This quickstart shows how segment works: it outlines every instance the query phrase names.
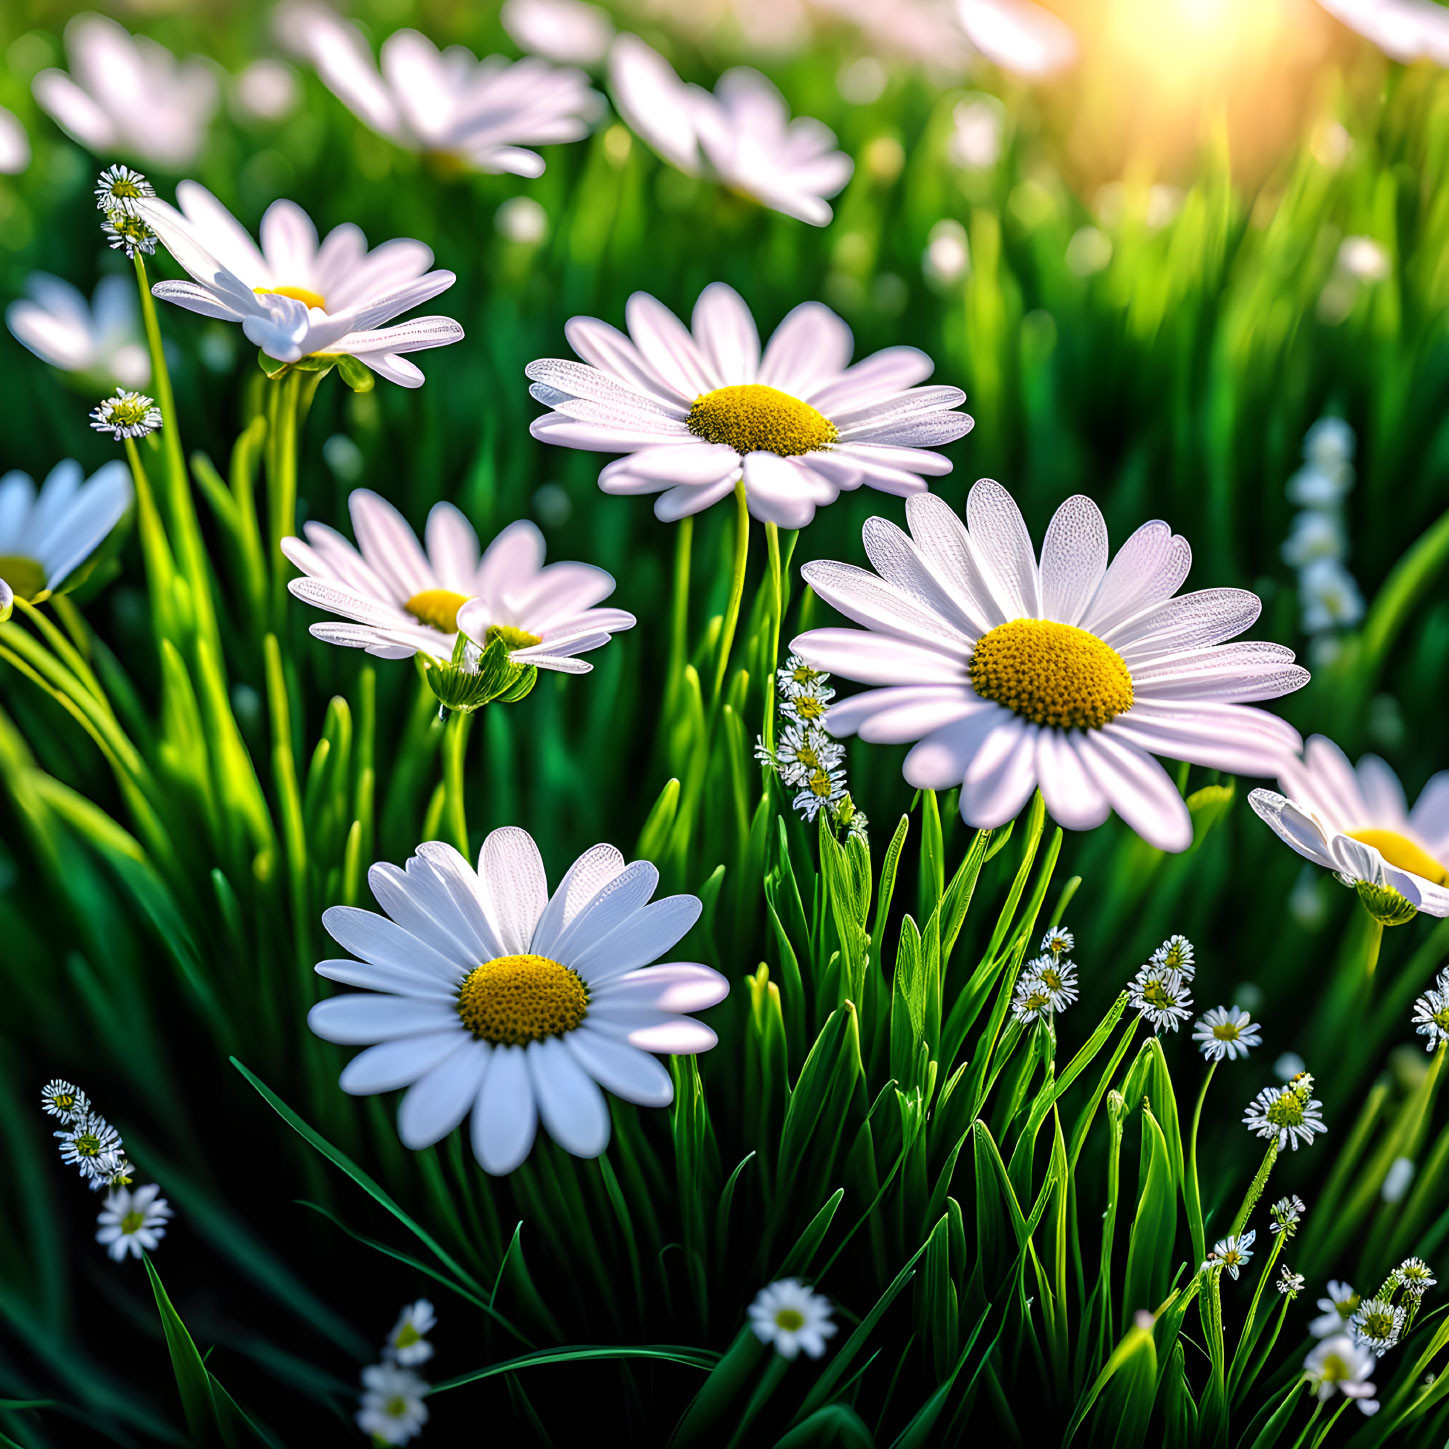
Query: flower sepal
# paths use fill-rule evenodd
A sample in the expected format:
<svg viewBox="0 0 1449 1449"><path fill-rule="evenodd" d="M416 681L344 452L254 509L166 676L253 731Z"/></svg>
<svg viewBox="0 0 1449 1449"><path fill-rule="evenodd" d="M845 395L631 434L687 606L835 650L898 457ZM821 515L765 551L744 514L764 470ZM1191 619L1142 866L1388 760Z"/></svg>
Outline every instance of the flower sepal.
<svg viewBox="0 0 1449 1449"><path fill-rule="evenodd" d="M1360 902L1371 917L1380 924L1387 927L1402 925L1413 919L1418 913L1418 906L1391 885L1359 880L1354 884Z"/></svg>
<svg viewBox="0 0 1449 1449"><path fill-rule="evenodd" d="M471 712L493 702L514 703L526 696L536 683L537 668L530 664L517 664L510 657L510 645L504 639L495 638L482 648L459 632L450 661L433 660L425 662L425 676L443 711Z"/></svg>

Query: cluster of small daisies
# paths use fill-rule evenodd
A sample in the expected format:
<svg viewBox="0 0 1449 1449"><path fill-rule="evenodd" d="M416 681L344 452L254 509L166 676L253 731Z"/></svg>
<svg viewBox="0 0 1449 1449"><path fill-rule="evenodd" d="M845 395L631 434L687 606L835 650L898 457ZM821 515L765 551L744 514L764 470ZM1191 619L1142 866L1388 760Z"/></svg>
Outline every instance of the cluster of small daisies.
<svg viewBox="0 0 1449 1449"><path fill-rule="evenodd" d="M431 1358L434 1351L426 1336L436 1324L436 1315L429 1299L419 1299L403 1308L382 1350L380 1361L362 1370L363 1394L355 1422L379 1444L398 1445L406 1443L419 1434L430 1416L425 1401L430 1386L414 1369Z"/></svg>
<svg viewBox="0 0 1449 1449"><path fill-rule="evenodd" d="M1129 1005L1140 1013L1159 1035L1165 1029L1176 1031L1181 1023L1191 1018L1192 1006L1190 987L1195 975L1195 953L1191 942L1184 936L1175 934L1162 943L1135 975L1129 987Z"/></svg>
<svg viewBox="0 0 1449 1449"><path fill-rule="evenodd" d="M1023 1025L1050 1018L1076 1001L1078 997L1076 964L1068 958L1075 944L1071 931L1058 926L1048 929L1042 938L1039 955L1023 968L1016 985L1012 1003L1013 1017Z"/></svg>
<svg viewBox="0 0 1449 1449"><path fill-rule="evenodd" d="M848 835L865 841L868 822L864 813L855 807L847 788L843 746L828 734L823 722L836 691L829 686L830 675L792 654L776 674L777 700L782 719L778 738L773 748L760 736L755 755L761 764L774 768L782 783L797 790L792 805L809 822L822 813Z"/></svg>
<svg viewBox="0 0 1449 1449"><path fill-rule="evenodd" d="M1299 1072L1284 1086L1263 1088L1248 1106L1243 1122L1256 1137L1276 1140L1278 1151L1310 1144L1316 1134L1327 1131L1319 1111L1323 1104L1312 1096L1314 1080L1308 1072Z"/></svg>
<svg viewBox="0 0 1449 1449"><path fill-rule="evenodd" d="M1433 985L1417 998L1414 1005L1413 1020L1416 1033L1426 1037L1425 1050L1431 1053L1442 1048L1449 1039L1449 967L1444 967L1437 975Z"/></svg>
<svg viewBox="0 0 1449 1449"><path fill-rule="evenodd" d="M155 1183L131 1190L133 1169L125 1154L120 1133L93 1108L86 1093L69 1081L54 1078L41 1090L41 1109L63 1125L55 1132L62 1161L76 1168L92 1190L110 1189L98 1218L97 1241L105 1246L111 1258L119 1262L129 1254L139 1259L143 1251L153 1251L166 1234L166 1223L173 1213Z"/></svg>
<svg viewBox="0 0 1449 1449"><path fill-rule="evenodd" d="M138 204L143 199L156 197L155 189L143 174L124 165L115 164L106 168L98 178L94 193L98 208L103 214L102 232L112 250L124 250L128 261L140 253L146 255L154 254L157 242L157 236L141 214Z"/></svg>
<svg viewBox="0 0 1449 1449"><path fill-rule="evenodd" d="M1214 1269L1225 1272L1236 1281L1242 1268L1251 1261L1256 1235L1256 1229L1245 1233L1230 1235L1218 1241L1202 1265L1202 1272ZM1273 1250L1274 1256L1284 1243L1294 1236L1306 1210L1304 1203L1295 1194L1278 1199L1270 1209L1271 1222L1269 1230L1274 1240ZM1284 1264L1277 1285L1279 1293L1292 1297L1301 1291L1305 1283L1303 1276L1294 1273ZM1265 1271L1271 1271L1272 1260L1271 1256Z"/></svg>

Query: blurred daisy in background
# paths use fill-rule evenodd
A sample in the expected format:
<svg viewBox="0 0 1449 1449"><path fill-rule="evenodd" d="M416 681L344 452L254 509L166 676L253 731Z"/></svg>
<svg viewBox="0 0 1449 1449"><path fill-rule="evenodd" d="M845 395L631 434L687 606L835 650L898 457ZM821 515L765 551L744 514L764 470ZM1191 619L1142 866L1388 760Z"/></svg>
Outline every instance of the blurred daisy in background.
<svg viewBox="0 0 1449 1449"><path fill-rule="evenodd" d="M751 1329L761 1342L771 1346L783 1359L794 1360L802 1351L810 1358L821 1358L827 1349L826 1340L837 1332L829 1299L812 1291L798 1279L786 1278L771 1284L761 1290L750 1306L748 1316Z"/></svg>
<svg viewBox="0 0 1449 1449"><path fill-rule="evenodd" d="M15 175L23 173L28 167L31 157L31 149L28 135L22 122L10 111L0 106L0 174Z"/></svg>
<svg viewBox="0 0 1449 1449"><path fill-rule="evenodd" d="M926 489L925 475L945 475L953 464L931 449L965 436L973 419L957 411L966 394L950 386L917 387L932 371L931 359L913 347L889 347L851 366L852 332L836 314L816 301L798 305L777 328L763 352L750 309L730 286L714 282L698 297L690 329L653 297L636 292L625 306L629 337L597 319L575 317L564 334L584 363L546 358L526 367L534 398L552 410L531 425L535 438L562 446L628 454L604 468L598 481L606 493L656 494L655 515L667 522L698 512L729 496L742 477L751 515L792 529L807 525L818 507L863 484L900 495Z"/></svg>
<svg viewBox="0 0 1449 1449"><path fill-rule="evenodd" d="M1406 63L1425 58L1441 66L1449 66L1449 10L1431 0L1317 0L1324 10L1377 46L1393 59Z"/></svg>
<svg viewBox="0 0 1449 1449"><path fill-rule="evenodd" d="M1377 1389L1368 1376L1373 1371L1376 1360L1370 1352L1359 1346L1346 1334L1338 1334L1317 1344L1308 1354L1304 1363L1304 1373L1320 1401L1328 1401L1336 1391L1357 1402L1359 1409L1367 1416L1377 1412L1380 1403L1373 1397Z"/></svg>
<svg viewBox="0 0 1449 1449"><path fill-rule="evenodd" d="M403 1445L420 1433L430 1417L425 1400L430 1386L413 1371L394 1362L386 1361L362 1369L363 1394L355 1422L363 1432L372 1436L375 1442L387 1445Z"/></svg>
<svg viewBox="0 0 1449 1449"><path fill-rule="evenodd" d="M1216 588L1174 597L1190 569L1191 549L1160 520L1139 527L1110 563L1106 525L1095 502L1079 494L1062 504L1047 530L1039 564L1019 508L1000 483L981 479L967 497L966 524L944 500L922 493L905 503L909 534L881 517L866 521L864 547L877 572L827 560L807 563L801 574L821 598L864 628L819 628L795 639L790 647L809 662L873 687L830 708L827 729L879 743L916 743L903 764L906 781L920 789L960 789L960 815L974 828L996 828L1014 817L1039 786L1051 816L1068 829L1093 829L1113 810L1159 850L1184 851L1194 836L1188 808L1157 755L1239 774L1274 774L1300 737L1284 720L1245 706L1302 688L1308 677L1287 648L1268 642L1225 643L1257 620L1258 596L1240 589Z"/></svg>
<svg viewBox="0 0 1449 1449"><path fill-rule="evenodd" d="M520 49L560 64L594 67L603 63L615 33L613 22L605 10L584 0L505 0L500 17L503 27Z"/></svg>
<svg viewBox="0 0 1449 1449"><path fill-rule="evenodd" d="M295 111L300 99L300 89L296 72L281 59L265 56L253 61L234 77L229 99L233 110L242 120L273 121L284 119Z"/></svg>
<svg viewBox="0 0 1449 1449"><path fill-rule="evenodd" d="M402 354L446 345L462 339L464 329L451 318L430 315L389 326L382 325L453 286L453 272L430 269L434 254L422 241L395 239L369 251L363 231L351 223L337 226L319 243L317 229L303 208L285 199L270 204L259 227L260 246L210 191L193 181L182 181L176 189L180 210L160 198L137 203L140 215L193 280L158 282L152 289L156 296L208 317L241 323L246 338L275 360L288 364L315 353L350 355L382 377L406 387L421 387L425 375Z"/></svg>
<svg viewBox="0 0 1449 1449"><path fill-rule="evenodd" d="M576 141L586 136L602 115L602 104L583 71L557 68L533 57L512 63L500 55L479 59L471 50L455 45L442 50L416 30L400 30L386 38L376 62L363 31L322 6L298 7L293 44L312 62L324 83L363 123L398 146L469 170L537 177L545 168L544 160L531 147Z"/></svg>
<svg viewBox="0 0 1449 1449"><path fill-rule="evenodd" d="M478 647L504 637L514 663L570 673L587 673L593 666L575 656L605 645L613 633L633 627L636 617L622 610L594 607L613 592L616 582L606 570L575 561L544 565L545 542L537 526L523 519L508 526L481 552L475 529L454 505L441 501L430 510L423 545L396 507L369 490L356 490L348 500L357 546L320 521L304 523L304 539L282 539L282 552L305 576L288 583L293 596L350 621L313 623L310 633L325 642L357 648L383 659L403 659L416 653L445 662L453 656L461 627Z"/></svg>
<svg viewBox="0 0 1449 1449"><path fill-rule="evenodd" d="M958 17L968 39L983 56L1003 70L1030 79L1045 79L1072 64L1077 55L1077 43L1072 31L1058 16L1029 0L957 0Z"/></svg>
<svg viewBox="0 0 1449 1449"><path fill-rule="evenodd" d="M114 154L175 172L190 166L200 154L220 98L216 67L209 61L195 56L181 62L151 37L131 34L113 20L92 13L73 18L65 29L65 49L70 70L45 69L33 79L33 92L38 103L72 139L96 154Z"/></svg>
<svg viewBox="0 0 1449 1449"><path fill-rule="evenodd" d="M30 602L59 589L87 559L123 517L133 498L133 484L125 462L112 460L86 479L80 463L67 459L54 467L38 491L31 477L13 470L0 478L0 575L17 596Z"/></svg>
<svg viewBox="0 0 1449 1449"><path fill-rule="evenodd" d="M384 1351L385 1356L402 1365L409 1366L424 1362L432 1357L434 1350L432 1345L425 1337L437 1324L436 1314L430 1300L420 1299L403 1308L388 1338Z"/></svg>
<svg viewBox="0 0 1449 1449"><path fill-rule="evenodd" d="M835 134L820 121L802 117L791 119L789 107L775 85L757 71L738 67L722 75L713 93L683 82L664 58L634 35L620 35L609 54L610 91L621 117L665 160L691 176L708 176L776 211L822 227L834 215L827 201L850 180L854 162L835 148Z"/></svg>
<svg viewBox="0 0 1449 1449"><path fill-rule="evenodd" d="M1318 1338L1326 1338L1346 1333L1348 1324L1358 1308L1361 1296L1348 1283L1331 1279L1326 1286L1326 1296L1317 1300L1316 1306L1320 1311L1319 1316L1310 1321L1308 1331Z"/></svg>
<svg viewBox="0 0 1449 1449"><path fill-rule="evenodd" d="M11 303L6 310L7 325L16 339L43 361L86 382L117 383L125 388L143 388L150 379L150 361L141 327L134 282L122 276L102 277L90 302L71 283L45 273L33 273L26 281L27 297Z"/></svg>
<svg viewBox="0 0 1449 1449"><path fill-rule="evenodd" d="M123 1187L112 1189L98 1218L97 1242L106 1245L109 1257L120 1262L129 1254L138 1259L146 1252L153 1252L167 1233L166 1224L173 1214L166 1199L159 1197L159 1186L153 1183L133 1190Z"/></svg>
<svg viewBox="0 0 1449 1449"><path fill-rule="evenodd" d="M671 1075L654 1054L695 1054L712 1048L716 1034L689 1014L722 1002L729 990L727 979L707 966L686 961L652 965L690 931L702 911L699 899L682 894L649 903L660 877L652 863L626 861L613 846L597 845L580 856L551 895L539 850L527 831L509 826L487 836L475 871L452 846L424 843L403 867L373 865L368 880L385 914L334 906L322 923L342 947L362 959L326 960L315 968L324 977L366 989L322 1001L308 1014L310 1028L328 1042L368 1046L341 1073L342 1089L361 1094L407 1089L398 1108L398 1136L413 1151L438 1143L472 1113L471 1140L476 1159L491 1174L510 1173L529 1155L540 1123L561 1147L578 1157L598 1157L610 1141L611 1121L605 1091L641 1106L665 1107L674 1099Z"/></svg>

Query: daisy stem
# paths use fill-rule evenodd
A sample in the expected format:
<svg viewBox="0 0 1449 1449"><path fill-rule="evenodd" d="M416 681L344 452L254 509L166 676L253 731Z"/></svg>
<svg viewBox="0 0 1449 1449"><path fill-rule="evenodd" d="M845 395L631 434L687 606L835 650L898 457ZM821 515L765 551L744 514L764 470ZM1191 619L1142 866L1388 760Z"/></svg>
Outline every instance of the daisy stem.
<svg viewBox="0 0 1449 1449"><path fill-rule="evenodd" d="M1196 1151L1200 1118L1206 1095L1218 1065L1218 1061L1212 1061L1209 1066L1197 1099L1192 1119L1189 1141L1189 1172L1186 1183L1188 1190L1187 1206L1195 1262L1202 1262L1206 1255L1206 1245L1200 1194Z"/></svg>
<svg viewBox="0 0 1449 1449"><path fill-rule="evenodd" d="M1236 1236L1241 1233L1252 1210L1263 1193L1270 1174L1279 1152L1278 1142L1275 1138L1270 1144L1256 1175L1251 1183L1230 1230L1229 1236Z"/></svg>
<svg viewBox="0 0 1449 1449"><path fill-rule="evenodd" d="M778 666L780 636L784 603L783 596L783 569L778 525L770 521L765 526L771 589L771 654L768 667L761 671L766 682L765 697L764 740L767 748L773 748L775 740L776 693L774 686L775 672Z"/></svg>
<svg viewBox="0 0 1449 1449"><path fill-rule="evenodd" d="M145 468L134 439L127 438L123 442L134 485L137 505L138 530L150 586L148 592L152 606L153 623L160 637L175 638L175 630L172 615L173 580L176 572L175 564Z"/></svg>
<svg viewBox="0 0 1449 1449"><path fill-rule="evenodd" d="M297 489L297 454L298 406L302 374L294 369L268 384L267 412L268 418L268 450L269 520L271 527L271 556L274 562L278 556L280 541L294 532ZM278 566L274 583L274 604L276 627L280 627L286 595L284 570Z"/></svg>
<svg viewBox="0 0 1449 1449"><path fill-rule="evenodd" d="M711 708L711 715L718 710L730 655L739 617L746 573L749 542L749 515L744 481L742 477L735 489L737 508L734 559L730 593L721 633Z"/></svg>
<svg viewBox="0 0 1449 1449"><path fill-rule="evenodd" d="M694 521L693 515L686 515L677 526L674 584L674 604L671 631L671 643L666 696L666 712L671 715L675 712L687 656L689 586L691 574Z"/></svg>
<svg viewBox="0 0 1449 1449"><path fill-rule="evenodd" d="M1292 1449L1300 1449L1307 1438L1322 1411L1325 1400L1319 1399L1316 1403L1313 1413L1299 1436L1294 1442Z"/></svg>
<svg viewBox="0 0 1449 1449"><path fill-rule="evenodd" d="M1283 1234L1273 1235L1269 1253L1262 1266L1249 1309L1240 1332L1238 1343L1229 1372L1228 1383L1230 1395L1235 1393L1246 1364L1246 1355L1251 1352L1256 1315L1263 1291L1274 1267L1283 1243Z"/></svg>
<svg viewBox="0 0 1449 1449"><path fill-rule="evenodd" d="M471 726L472 712L454 712L451 719L445 726L443 754L447 822L455 844L466 859L469 855L469 848L464 795L464 767L467 739Z"/></svg>
<svg viewBox="0 0 1449 1449"><path fill-rule="evenodd" d="M1350 1397L1345 1395L1339 1406L1313 1440L1312 1449L1317 1449L1325 1440L1336 1422L1347 1409L1352 1401Z"/></svg>
<svg viewBox="0 0 1449 1449"><path fill-rule="evenodd" d="M1241 1373L1238 1382L1237 1394L1240 1399L1256 1381L1270 1356L1280 1334L1290 1305L1294 1300L1295 1295L1283 1294L1279 1312L1267 1341L1245 1373Z"/></svg>

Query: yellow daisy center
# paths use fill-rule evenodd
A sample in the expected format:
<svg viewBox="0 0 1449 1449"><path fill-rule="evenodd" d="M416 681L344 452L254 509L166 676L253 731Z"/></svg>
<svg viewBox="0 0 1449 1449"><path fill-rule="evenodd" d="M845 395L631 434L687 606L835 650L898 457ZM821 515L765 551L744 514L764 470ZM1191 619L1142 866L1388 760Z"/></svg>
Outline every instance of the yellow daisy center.
<svg viewBox="0 0 1449 1449"><path fill-rule="evenodd" d="M760 384L731 385L698 396L691 407L687 423L689 431L711 443L728 445L739 452L768 451L787 458L828 447L840 436L834 424L810 405L772 387Z"/></svg>
<svg viewBox="0 0 1449 1449"><path fill-rule="evenodd" d="M1368 829L1349 833L1349 837L1378 851L1389 864L1436 884L1449 884L1449 870L1414 841L1394 831L1382 829ZM0 577L3 577L4 560L0 560Z"/></svg>
<svg viewBox="0 0 1449 1449"><path fill-rule="evenodd" d="M808 722L822 719L826 711L826 706L818 697L808 695L798 697L791 702L791 706L795 713L803 720Z"/></svg>
<svg viewBox="0 0 1449 1449"><path fill-rule="evenodd" d="M805 1320L804 1316L798 1309L790 1308L784 1308L777 1311L775 1318L776 1326L787 1332L796 1332L804 1326Z"/></svg>
<svg viewBox="0 0 1449 1449"><path fill-rule="evenodd" d="M970 660L970 679L977 695L1000 703L1037 725L1059 728L1100 728L1132 707L1134 696L1132 677L1120 654L1087 630L1050 620L1020 618L990 629L975 645Z"/></svg>
<svg viewBox="0 0 1449 1449"><path fill-rule="evenodd" d="M414 595L405 602L404 608L421 622L445 634L455 633L457 629L457 616L460 609L467 601L467 596L445 589L429 589Z"/></svg>
<svg viewBox="0 0 1449 1449"><path fill-rule="evenodd" d="M459 988L457 1011L465 1026L478 1038L497 1045L522 1045L571 1032L584 1020L590 994L576 971L548 958L531 954L498 957L473 969Z"/></svg>
<svg viewBox="0 0 1449 1449"><path fill-rule="evenodd" d="M132 1235L140 1231L144 1224L144 1213L133 1211L124 1215L121 1220L120 1227L123 1234Z"/></svg>
<svg viewBox="0 0 1449 1449"><path fill-rule="evenodd" d="M394 1341L394 1348L408 1348L421 1341L421 1335L411 1322L405 1324L398 1332Z"/></svg>
<svg viewBox="0 0 1449 1449"><path fill-rule="evenodd" d="M47 579L44 567L36 560L23 556L0 555L0 578L6 582L17 597L31 601L47 587Z"/></svg>
<svg viewBox="0 0 1449 1449"><path fill-rule="evenodd" d="M503 641L510 652L536 646L542 642L541 637L521 629L504 625L492 625L486 630L485 643L490 644L498 640Z"/></svg>
<svg viewBox="0 0 1449 1449"><path fill-rule="evenodd" d="M1229 1022L1218 1023L1213 1028L1213 1035L1216 1039L1224 1041L1236 1041L1240 1034L1239 1028L1234 1024Z"/></svg>
<svg viewBox="0 0 1449 1449"><path fill-rule="evenodd" d="M325 300L321 293L305 288L286 285L271 288L261 287L252 288L256 295L280 295L299 301L308 307L326 311Z"/></svg>

